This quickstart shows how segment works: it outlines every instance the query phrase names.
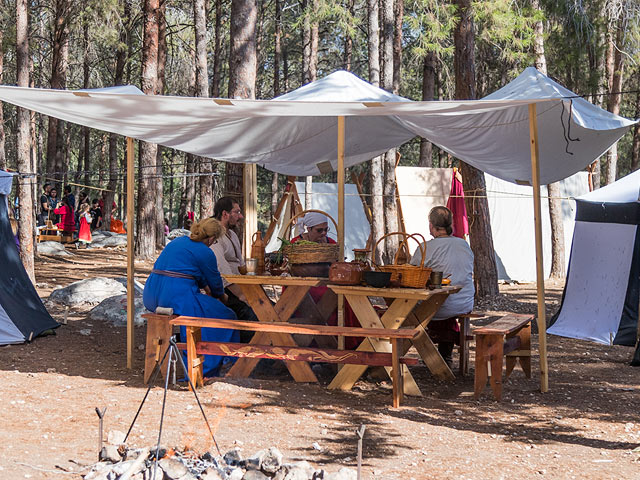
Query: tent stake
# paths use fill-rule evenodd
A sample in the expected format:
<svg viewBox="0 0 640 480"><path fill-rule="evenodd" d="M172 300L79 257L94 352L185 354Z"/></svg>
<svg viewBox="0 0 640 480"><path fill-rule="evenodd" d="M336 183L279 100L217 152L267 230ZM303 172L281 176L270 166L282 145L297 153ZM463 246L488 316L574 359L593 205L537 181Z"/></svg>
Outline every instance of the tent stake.
<svg viewBox="0 0 640 480"><path fill-rule="evenodd" d="M539 343L539 357L541 389L543 393L548 391L548 375L547 354L546 331L545 295L544 284L543 256L542 239L541 216L540 182L539 173L539 154L538 131L536 104L529 104L529 119L530 141L532 173L533 187L534 211L535 233L537 293L537 319Z"/></svg>
<svg viewBox="0 0 640 480"><path fill-rule="evenodd" d="M127 368L132 370L133 366L134 324L135 307L134 298L134 203L134 182L135 178L134 167L134 141L132 137L127 137Z"/></svg>

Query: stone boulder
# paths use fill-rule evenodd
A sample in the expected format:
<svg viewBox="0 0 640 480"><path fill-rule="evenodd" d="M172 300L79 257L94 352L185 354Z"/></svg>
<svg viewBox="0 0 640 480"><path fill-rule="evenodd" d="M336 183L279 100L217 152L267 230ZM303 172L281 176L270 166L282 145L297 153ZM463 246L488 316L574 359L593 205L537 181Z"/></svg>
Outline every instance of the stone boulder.
<svg viewBox="0 0 640 480"><path fill-rule="evenodd" d="M177 229L171 230L167 236L167 240L172 240L179 237L186 236L190 235L191 231L184 229L181 228Z"/></svg>
<svg viewBox="0 0 640 480"><path fill-rule="evenodd" d="M37 253L39 254L61 256L67 256L71 255L60 242L50 241L46 241L37 244Z"/></svg>
<svg viewBox="0 0 640 480"><path fill-rule="evenodd" d="M88 315L90 319L96 321L107 322L114 326L119 327L127 325L127 294L110 297L104 300L90 311ZM150 313L144 307L143 302L141 297L136 295L134 301L135 308L134 325L141 326L145 324L145 320L141 315L145 313Z"/></svg>
<svg viewBox="0 0 640 480"><path fill-rule="evenodd" d="M134 290L136 295L143 295L144 285L134 279ZM126 290L127 284L127 278L125 277L118 277L114 279L122 284L125 288Z"/></svg>
<svg viewBox="0 0 640 480"><path fill-rule="evenodd" d="M108 247L127 246L127 234L116 234L112 232L102 232L101 231L102 235L94 235L92 238L92 242L87 246L90 248L101 248Z"/></svg>
<svg viewBox="0 0 640 480"><path fill-rule="evenodd" d="M97 304L110 297L118 295L126 294L126 289L119 281L109 278L99 277L75 282L65 287L54 290L49 296L49 300L67 305L90 304Z"/></svg>

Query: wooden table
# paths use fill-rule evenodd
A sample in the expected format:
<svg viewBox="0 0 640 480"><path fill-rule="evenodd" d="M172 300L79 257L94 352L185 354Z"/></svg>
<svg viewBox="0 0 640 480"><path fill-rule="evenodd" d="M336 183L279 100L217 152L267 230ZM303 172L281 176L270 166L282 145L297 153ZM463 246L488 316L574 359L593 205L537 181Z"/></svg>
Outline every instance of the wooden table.
<svg viewBox="0 0 640 480"><path fill-rule="evenodd" d="M448 296L461 290L461 286L447 286L436 289L386 288L382 289L373 287L328 285L335 293L344 295L363 328L384 328L395 329L410 326L419 330L419 335L406 344L403 354L413 345L431 372L439 379L455 379L454 375L427 334L426 327L436 312ZM365 365L344 365L328 387L331 389L349 390L367 369ZM391 348L389 343L378 339L366 338L356 350L361 351L390 352ZM408 395L421 396L421 392L410 373L406 365L403 365L404 393ZM384 297L388 305L387 311L380 318L370 301L372 297ZM386 368L388 374L391 375L391 368Z"/></svg>
<svg viewBox="0 0 640 480"><path fill-rule="evenodd" d="M310 287L326 285L328 279L312 277L287 277L264 275L223 275L228 282L239 286L246 298L248 304L253 310L260 322L288 322L294 313L304 300L308 304L307 298ZM249 344L292 346L298 346L290 333L267 332L256 332ZM317 378L306 361L285 361L286 366L294 379L299 382L317 382ZM239 358L229 371L227 377L244 378L248 377L258 363L259 358ZM263 286L285 286L286 287L276 304L272 304L265 292ZM323 298L317 307L321 310L329 310L331 297L325 303ZM322 311L317 314L323 316Z"/></svg>

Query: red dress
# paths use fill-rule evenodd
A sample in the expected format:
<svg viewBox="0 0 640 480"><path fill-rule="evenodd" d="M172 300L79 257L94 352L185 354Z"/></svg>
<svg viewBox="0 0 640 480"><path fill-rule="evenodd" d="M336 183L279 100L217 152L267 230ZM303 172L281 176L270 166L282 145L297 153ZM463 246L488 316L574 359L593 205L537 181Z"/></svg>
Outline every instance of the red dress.
<svg viewBox="0 0 640 480"><path fill-rule="evenodd" d="M56 227L64 232L73 232L76 230L75 225L75 221L72 208L66 205L62 205L61 207L54 209L54 213L61 216L60 222L56 224Z"/></svg>
<svg viewBox="0 0 640 480"><path fill-rule="evenodd" d="M92 240L91 229L90 231L91 216L87 213L80 215L79 239L79 240L86 243L90 243Z"/></svg>

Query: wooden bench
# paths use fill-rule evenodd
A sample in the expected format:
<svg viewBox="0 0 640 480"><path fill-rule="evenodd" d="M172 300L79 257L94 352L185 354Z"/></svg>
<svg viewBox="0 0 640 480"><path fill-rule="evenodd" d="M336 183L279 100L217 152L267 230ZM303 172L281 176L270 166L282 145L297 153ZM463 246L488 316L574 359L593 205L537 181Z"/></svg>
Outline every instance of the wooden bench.
<svg viewBox="0 0 640 480"><path fill-rule="evenodd" d="M173 326L169 323L172 319L177 318L177 315L168 315L151 313L141 315L147 320L146 335L145 362L144 377L144 383L148 383L156 363L158 363L164 354L169 344L169 340L173 334ZM161 372L164 378L166 374L166 365L167 361L166 358L161 367Z"/></svg>
<svg viewBox="0 0 640 480"><path fill-rule="evenodd" d="M287 362L317 362L392 367L393 406L398 408L403 398L403 381L401 364L414 365L418 363L417 359L401 358L402 340L414 338L420 332L415 329L360 328L348 327L337 327L322 325L305 325L277 322L254 322L238 320L215 319L180 316L169 321L171 325L185 326L187 333L186 343L178 346L187 351L187 364L188 374L195 386L203 385L203 375L202 371L203 355L215 355L245 358L261 358L281 360ZM387 353L292 346L266 345L225 342L202 342L200 328L217 328L272 333L280 333L322 336L348 336L390 339L393 352Z"/></svg>
<svg viewBox="0 0 640 480"><path fill-rule="evenodd" d="M531 364L530 360L531 354L531 322L535 316L528 314L510 314L500 318L485 326L477 328L473 331L476 341L475 375L474 382L474 395L477 400L486 386L490 370L490 384L496 400L500 401L502 393L502 376L503 356L507 356L505 379L509 376L518 360L527 378L531 378Z"/></svg>

